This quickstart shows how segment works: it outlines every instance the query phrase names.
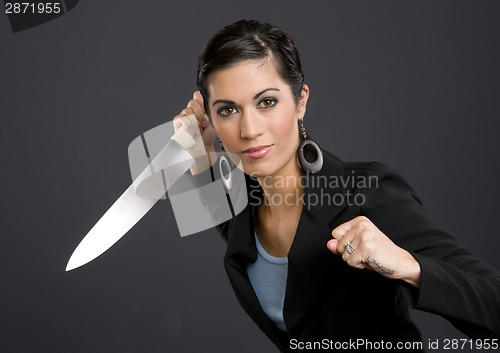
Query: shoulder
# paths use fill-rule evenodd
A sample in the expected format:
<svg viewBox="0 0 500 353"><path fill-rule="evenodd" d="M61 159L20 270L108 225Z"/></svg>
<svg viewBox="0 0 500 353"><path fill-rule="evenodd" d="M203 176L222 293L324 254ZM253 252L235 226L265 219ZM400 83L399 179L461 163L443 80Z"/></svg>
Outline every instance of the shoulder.
<svg viewBox="0 0 500 353"><path fill-rule="evenodd" d="M402 189L408 189L413 191L413 189L401 172L391 166L379 161L370 161L366 162L358 161L344 161L329 151L323 150L326 170L324 175L341 177L345 179L356 177L360 183L355 183L354 187L362 185L362 179L366 179L366 181L377 187L390 187ZM353 182L349 183L344 183L344 185L353 187ZM332 168L332 165L337 165L337 167Z"/></svg>
<svg viewBox="0 0 500 353"><path fill-rule="evenodd" d="M384 163L377 161L362 162L356 161L351 161L347 162L342 160L335 155L323 149L324 164L323 168L318 175L310 179L310 184L319 188L311 191L320 194L328 193L332 197L336 197L337 200L345 200L344 206L376 207L383 203L393 205L405 200L419 204L423 204L415 191L402 174L394 168Z"/></svg>

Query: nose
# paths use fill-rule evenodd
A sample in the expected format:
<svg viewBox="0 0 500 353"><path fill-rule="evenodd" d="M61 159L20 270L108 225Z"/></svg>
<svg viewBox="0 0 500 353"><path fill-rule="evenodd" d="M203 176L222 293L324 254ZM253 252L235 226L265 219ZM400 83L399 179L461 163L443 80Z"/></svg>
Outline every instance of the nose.
<svg viewBox="0 0 500 353"><path fill-rule="evenodd" d="M264 130L263 122L261 118L258 113L250 112L246 112L241 115L240 124L240 137L243 139L254 139L259 136L263 134Z"/></svg>

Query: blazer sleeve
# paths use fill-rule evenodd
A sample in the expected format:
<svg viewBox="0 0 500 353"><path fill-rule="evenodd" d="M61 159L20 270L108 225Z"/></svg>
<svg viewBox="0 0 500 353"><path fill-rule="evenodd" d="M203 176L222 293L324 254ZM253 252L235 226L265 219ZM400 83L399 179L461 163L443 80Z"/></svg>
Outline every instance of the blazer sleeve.
<svg viewBox="0 0 500 353"><path fill-rule="evenodd" d="M196 190L200 199L205 207L206 209L211 209L214 214L219 214L223 212L223 210L217 210L217 208L221 208L220 204L211 202L209 195L205 194L204 190L202 186L221 178L219 170L211 165L208 169L201 173L193 175L189 171L185 172L190 176L193 184L197 187ZM228 239L228 229L231 219L216 225L215 227L226 243Z"/></svg>
<svg viewBox="0 0 500 353"><path fill-rule="evenodd" d="M411 307L440 315L448 320L458 329L472 338L500 338L500 276L494 268L478 259L471 252L464 248L450 235L436 227L426 213L421 202L414 191L402 177L391 168L379 163L373 163L368 174L377 176L378 184L361 191L366 195L365 203L361 208L362 214L369 218L375 225L398 245L411 253L419 263L421 268L421 286L419 290L401 281L401 286L409 301Z"/></svg>

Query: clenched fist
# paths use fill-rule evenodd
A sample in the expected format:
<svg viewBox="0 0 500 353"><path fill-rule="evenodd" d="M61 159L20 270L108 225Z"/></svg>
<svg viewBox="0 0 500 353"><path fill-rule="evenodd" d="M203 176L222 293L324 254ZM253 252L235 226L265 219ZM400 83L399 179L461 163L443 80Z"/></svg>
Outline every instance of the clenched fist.
<svg viewBox="0 0 500 353"><path fill-rule="evenodd" d="M332 232L333 239L327 242L327 247L332 253L341 255L343 259L349 266L360 269L371 269L388 278L402 280L418 288L420 287L420 280L421 276L420 265L412 255L407 251L399 247L395 244L366 217L362 216L358 216L350 221L342 224L335 228Z"/></svg>

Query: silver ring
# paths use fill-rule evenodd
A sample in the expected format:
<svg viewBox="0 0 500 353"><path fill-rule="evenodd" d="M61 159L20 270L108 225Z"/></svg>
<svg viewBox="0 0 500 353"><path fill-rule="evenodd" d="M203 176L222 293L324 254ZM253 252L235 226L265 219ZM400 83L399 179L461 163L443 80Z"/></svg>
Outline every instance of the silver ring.
<svg viewBox="0 0 500 353"><path fill-rule="evenodd" d="M346 242L345 244L346 248L346 252L347 251L349 255L353 253L355 250L350 242Z"/></svg>

